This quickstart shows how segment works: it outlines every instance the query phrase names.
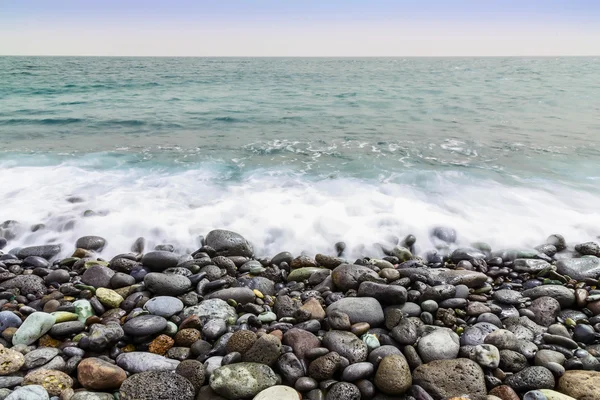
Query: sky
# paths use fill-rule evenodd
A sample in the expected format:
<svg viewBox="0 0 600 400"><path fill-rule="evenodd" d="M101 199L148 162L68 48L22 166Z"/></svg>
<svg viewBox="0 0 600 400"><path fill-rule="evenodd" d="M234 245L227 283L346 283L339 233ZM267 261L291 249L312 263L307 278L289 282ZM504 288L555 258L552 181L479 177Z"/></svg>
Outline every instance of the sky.
<svg viewBox="0 0 600 400"><path fill-rule="evenodd" d="M274 0L0 0L0 55L165 56L531 56L600 55L600 0Z"/></svg>

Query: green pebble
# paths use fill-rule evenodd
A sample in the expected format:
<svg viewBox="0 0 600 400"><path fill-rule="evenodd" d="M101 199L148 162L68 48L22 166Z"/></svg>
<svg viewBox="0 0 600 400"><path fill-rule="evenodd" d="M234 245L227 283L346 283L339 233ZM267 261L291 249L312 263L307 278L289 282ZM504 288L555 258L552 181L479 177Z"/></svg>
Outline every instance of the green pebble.
<svg viewBox="0 0 600 400"><path fill-rule="evenodd" d="M275 321L277 318L276 314L272 312L264 312L260 314L259 313L258 318L259 320L264 323L269 323Z"/></svg>
<svg viewBox="0 0 600 400"><path fill-rule="evenodd" d="M83 323L90 317L94 315L94 313L91 305L89 301L87 300L82 299L74 302L73 305L75 307L75 311L78 316L78 320Z"/></svg>
<svg viewBox="0 0 600 400"><path fill-rule="evenodd" d="M375 335L366 333L361 338L361 339L367 346L368 347L368 351L370 352L376 348L380 347L380 343L378 339Z"/></svg>
<svg viewBox="0 0 600 400"><path fill-rule="evenodd" d="M96 295L99 300L103 304L112 308L118 308L120 304L124 301L123 297L113 290L105 288L98 288L96 291Z"/></svg>
<svg viewBox="0 0 600 400"><path fill-rule="evenodd" d="M78 320L78 315L75 313L68 312L62 311L56 311L58 312L53 312L52 315L54 315L56 319L56 323L58 323L72 321Z"/></svg>
<svg viewBox="0 0 600 400"><path fill-rule="evenodd" d="M166 327L162 333L167 335L169 336L173 336L178 332L178 328L176 324L171 321L168 321Z"/></svg>
<svg viewBox="0 0 600 400"><path fill-rule="evenodd" d="M290 272L287 278L288 282L291 281L302 281L308 279L314 272L322 270L322 268L316 267L302 267L304 268L299 268L294 270Z"/></svg>
<svg viewBox="0 0 600 400"><path fill-rule="evenodd" d="M253 275L257 275L262 273L267 269L262 266L255 266L257 267L252 267L249 272Z"/></svg>
<svg viewBox="0 0 600 400"><path fill-rule="evenodd" d="M80 260L80 258L76 257L69 257L71 258L66 258L60 261L59 265L62 266L71 266L76 262Z"/></svg>

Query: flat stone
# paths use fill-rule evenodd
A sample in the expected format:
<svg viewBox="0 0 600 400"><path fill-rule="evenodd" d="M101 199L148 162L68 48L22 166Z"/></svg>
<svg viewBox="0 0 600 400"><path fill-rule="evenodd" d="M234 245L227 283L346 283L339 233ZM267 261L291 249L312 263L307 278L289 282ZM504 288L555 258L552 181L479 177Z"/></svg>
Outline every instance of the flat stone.
<svg viewBox="0 0 600 400"><path fill-rule="evenodd" d="M179 299L175 297L169 296L159 296L149 299L144 305L144 309L148 310L151 314L160 316L165 318L169 318L174 315L177 314L183 310L184 306L183 302Z"/></svg>
<svg viewBox="0 0 600 400"><path fill-rule="evenodd" d="M302 396L294 389L287 386L278 385L266 389L257 394L253 399L254 400L301 400Z"/></svg>
<svg viewBox="0 0 600 400"><path fill-rule="evenodd" d="M561 260L556 263L557 271L562 274L577 280L584 280L588 278L595 279L600 278L600 258L594 257L586 257L584 258L577 258Z"/></svg>
<svg viewBox="0 0 600 400"><path fill-rule="evenodd" d="M376 299L369 297L349 297L338 300L327 307L327 314L328 316L335 312L339 312L347 314L352 324L362 322L366 322L373 328L381 326L385 319L382 307Z"/></svg>
<svg viewBox="0 0 600 400"><path fill-rule="evenodd" d="M249 288L245 287L234 287L232 288L227 288L216 291L205 296L205 299L213 299L217 298L226 301L230 299L234 300L239 304L245 304L253 302L257 298L253 290Z"/></svg>
<svg viewBox="0 0 600 400"><path fill-rule="evenodd" d="M15 389L11 394L7 396L4 400L49 400L49 395L47 391L43 386L39 385L29 385Z"/></svg>
<svg viewBox="0 0 600 400"><path fill-rule="evenodd" d="M439 328L430 333L423 336L419 341L417 347L418 352L423 362L427 363L434 360L451 359L456 358L460 349L459 339L458 335L449 329L445 328Z"/></svg>
<svg viewBox="0 0 600 400"><path fill-rule="evenodd" d="M34 295L37 297L41 297L47 293L47 289L45 284L43 278L36 275L20 275L10 279L9 279L1 283L1 286L6 289L12 289L17 288L22 295Z"/></svg>
<svg viewBox="0 0 600 400"><path fill-rule="evenodd" d="M131 373L139 373L149 371L174 371L178 365L179 361L170 359L156 354L143 352L132 352L128 353L124 353L118 356L116 360L118 366Z"/></svg>
<svg viewBox="0 0 600 400"><path fill-rule="evenodd" d="M165 318L155 315L142 315L131 319L124 324L123 329L125 333L131 336L148 336L156 334L163 331L167 326L167 321Z"/></svg>
<svg viewBox="0 0 600 400"><path fill-rule="evenodd" d="M351 332L343 331L330 331L325 334L322 342L324 347L328 348L331 351L333 351L346 358L351 364L359 362L366 361L368 353L367 345Z"/></svg>
<svg viewBox="0 0 600 400"><path fill-rule="evenodd" d="M167 251L153 251L145 254L142 258L142 264L146 267L153 271L161 272L167 269L176 267L179 261L179 257L177 254Z"/></svg>
<svg viewBox="0 0 600 400"><path fill-rule="evenodd" d="M17 256L22 259L32 256L40 257L49 260L59 254L62 250L60 245L43 245L39 246L34 246L22 248L18 251Z"/></svg>
<svg viewBox="0 0 600 400"><path fill-rule="evenodd" d="M361 282L365 277L377 278L378 276L374 270L364 266L351 264L342 264L334 269L331 276L334 283L337 288L343 291L346 291L350 289L358 289Z"/></svg>

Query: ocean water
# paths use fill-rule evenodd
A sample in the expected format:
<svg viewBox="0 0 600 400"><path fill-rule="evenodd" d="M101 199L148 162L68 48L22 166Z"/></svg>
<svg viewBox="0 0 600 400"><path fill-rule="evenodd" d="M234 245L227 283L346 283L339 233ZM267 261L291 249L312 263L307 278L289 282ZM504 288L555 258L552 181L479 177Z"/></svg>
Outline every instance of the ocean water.
<svg viewBox="0 0 600 400"><path fill-rule="evenodd" d="M532 247L553 233L563 233L569 242L592 240L600 236L600 58L459 58L305 59L0 57L0 220L19 221L5 224L1 234L10 240L7 248L44 243L64 243L64 255L72 251L76 238L87 234L107 237L106 258L128 250L135 239L143 235L151 245L170 242L182 251L197 248L199 236L215 228L233 229L253 241L258 255L273 255L279 251L332 253L334 243L343 239L348 245L348 256L379 255L377 243L394 244L409 233L416 234L419 252L434 247L428 232L437 225L456 228L460 246L483 240L495 247ZM45 227L32 232L37 223Z"/></svg>

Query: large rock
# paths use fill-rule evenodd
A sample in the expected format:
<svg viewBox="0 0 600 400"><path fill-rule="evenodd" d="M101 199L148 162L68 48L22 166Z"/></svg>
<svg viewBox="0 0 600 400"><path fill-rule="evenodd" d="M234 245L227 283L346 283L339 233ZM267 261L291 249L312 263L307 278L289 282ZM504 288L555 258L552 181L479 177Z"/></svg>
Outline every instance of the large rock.
<svg viewBox="0 0 600 400"><path fill-rule="evenodd" d="M6 289L13 289L17 287L22 295L27 295L31 294L40 297L47 293L47 289L44 282L43 278L36 275L20 275L5 281L1 283L1 286Z"/></svg>
<svg viewBox="0 0 600 400"><path fill-rule="evenodd" d="M167 251L154 251L145 254L142 258L142 264L146 267L153 271L163 271L167 269L176 267L179 261L179 257L177 254Z"/></svg>
<svg viewBox="0 0 600 400"><path fill-rule="evenodd" d="M421 337L418 343L417 349L420 357L426 363L436 360L453 359L458 355L460 348L459 339L458 335L449 329L445 328L438 328L432 332Z"/></svg>
<svg viewBox="0 0 600 400"><path fill-rule="evenodd" d="M595 400L600 399L600 372L596 371L570 370L565 372L559 380L557 389L561 392L580 400Z"/></svg>
<svg viewBox="0 0 600 400"><path fill-rule="evenodd" d="M366 361L368 353L367 345L355 335L353 333L345 331L334 331L336 330L327 332L323 338L323 346L331 351L335 352L349 360L351 364L354 363Z"/></svg>
<svg viewBox="0 0 600 400"><path fill-rule="evenodd" d="M77 367L77 376L79 383L87 389L98 390L105 390L118 389L127 377L126 373L122 368L99 358L92 357L82 360Z"/></svg>
<svg viewBox="0 0 600 400"><path fill-rule="evenodd" d="M367 322L372 328L381 326L384 321L384 313L380 304L376 299L369 297L349 297L338 300L327 307L327 315L329 316L334 312L341 312L347 314L352 324L362 322Z"/></svg>
<svg viewBox="0 0 600 400"><path fill-rule="evenodd" d="M412 378L410 369L404 356L400 354L396 355L389 355L383 358L379 364L375 377L374 382L378 389L387 394L392 395L402 395L409 389L412 384Z"/></svg>
<svg viewBox="0 0 600 400"><path fill-rule="evenodd" d="M120 400L155 399L195 400L195 390L191 382L179 374L161 371L153 371L135 374L126 379L123 383L120 389Z"/></svg>
<svg viewBox="0 0 600 400"><path fill-rule="evenodd" d="M343 291L353 289L357 290L363 279L370 277L379 278L376 272L369 268L364 266L351 264L342 264L334 269L331 276L334 283L337 288Z"/></svg>
<svg viewBox="0 0 600 400"><path fill-rule="evenodd" d="M427 278L428 284L434 286L448 284L456 286L462 284L468 287L478 287L485 283L488 279L487 275L479 272L467 270L452 270L444 268L438 268L434 269L428 268L403 268L398 269L401 277L410 277L423 276Z"/></svg>
<svg viewBox="0 0 600 400"><path fill-rule="evenodd" d="M211 319L223 319L229 324L235 324L237 317L236 310L223 300L219 299L209 299L201 302L197 305L184 309L183 314L183 318L186 318L192 315L196 315L202 319L210 320Z"/></svg>
<svg viewBox="0 0 600 400"><path fill-rule="evenodd" d="M183 275L171 274L156 273L148 273L144 278L144 283L147 289L154 294L160 296L176 296L184 294L191 288L192 284L189 278Z"/></svg>
<svg viewBox="0 0 600 400"><path fill-rule="evenodd" d="M557 300L562 308L567 308L572 306L575 302L575 294L574 290L561 285L543 285L522 291L522 296L526 297L530 297L531 299L535 299L546 296L551 297Z"/></svg>
<svg viewBox="0 0 600 400"><path fill-rule="evenodd" d="M216 298L227 301L227 300L231 299L235 300L238 304L244 304L249 303L254 301L256 297L252 289L245 287L234 287L232 288L227 288L216 291L206 296L205 295L205 299L212 299Z"/></svg>
<svg viewBox="0 0 600 400"><path fill-rule="evenodd" d="M105 266L99 265L92 265L84 272L81 278L82 282L88 285L92 286L96 288L110 288L110 279L114 276L115 272L109 268Z"/></svg>
<svg viewBox="0 0 600 400"><path fill-rule="evenodd" d="M81 248L86 250L90 250L99 252L102 251L106 244L106 240L99 236L85 236L78 239L76 243L76 247Z"/></svg>
<svg viewBox="0 0 600 400"><path fill-rule="evenodd" d="M484 397L487 393L483 371L477 363L468 359L460 358L452 360L439 360L421 365L414 370L413 375L413 385L419 385L436 400L467 394L474 396Z"/></svg>
<svg viewBox="0 0 600 400"><path fill-rule="evenodd" d="M228 399L233 400L252 397L264 390L277 384L277 376L270 367L262 364L242 362L219 367L214 371L210 377L210 387L218 394Z"/></svg>
<svg viewBox="0 0 600 400"><path fill-rule="evenodd" d="M556 322L556 318L561 310L559 302L555 299L551 297L547 296L543 296L533 300L531 304L528 308L530 310L534 313L533 321L538 324L547 327Z"/></svg>
<svg viewBox="0 0 600 400"><path fill-rule="evenodd" d="M30 345L34 343L42 336L50 330L57 320L54 315L42 312L31 313L14 334L12 340L13 345L23 344L26 345Z"/></svg>
<svg viewBox="0 0 600 400"><path fill-rule="evenodd" d="M589 278L596 279L600 278L600 258L594 257L586 257L584 258L578 258L561 260L556 263L557 271L562 274L577 280L583 280Z"/></svg>
<svg viewBox="0 0 600 400"><path fill-rule="evenodd" d="M17 254L18 258L24 259L31 256L35 256L43 258L49 260L59 254L62 250L60 245L44 245L40 246L36 246L26 247L19 250Z"/></svg>
<svg viewBox="0 0 600 400"><path fill-rule="evenodd" d="M144 305L144 309L148 310L152 314L161 316L165 318L169 318L174 315L182 311L184 307L183 302L179 299L175 297L167 296L157 296L147 301Z"/></svg>
<svg viewBox="0 0 600 400"><path fill-rule="evenodd" d="M292 328L285 333L283 337L283 344L291 346L295 353L300 359L304 358L306 352L312 349L320 346L320 340L312 333L305 330L300 329L296 328Z"/></svg>
<svg viewBox="0 0 600 400"><path fill-rule="evenodd" d="M234 256L253 257L253 247L246 239L237 233L225 230L214 230L209 232L205 239L205 244L215 250L218 255L227 256Z"/></svg>

